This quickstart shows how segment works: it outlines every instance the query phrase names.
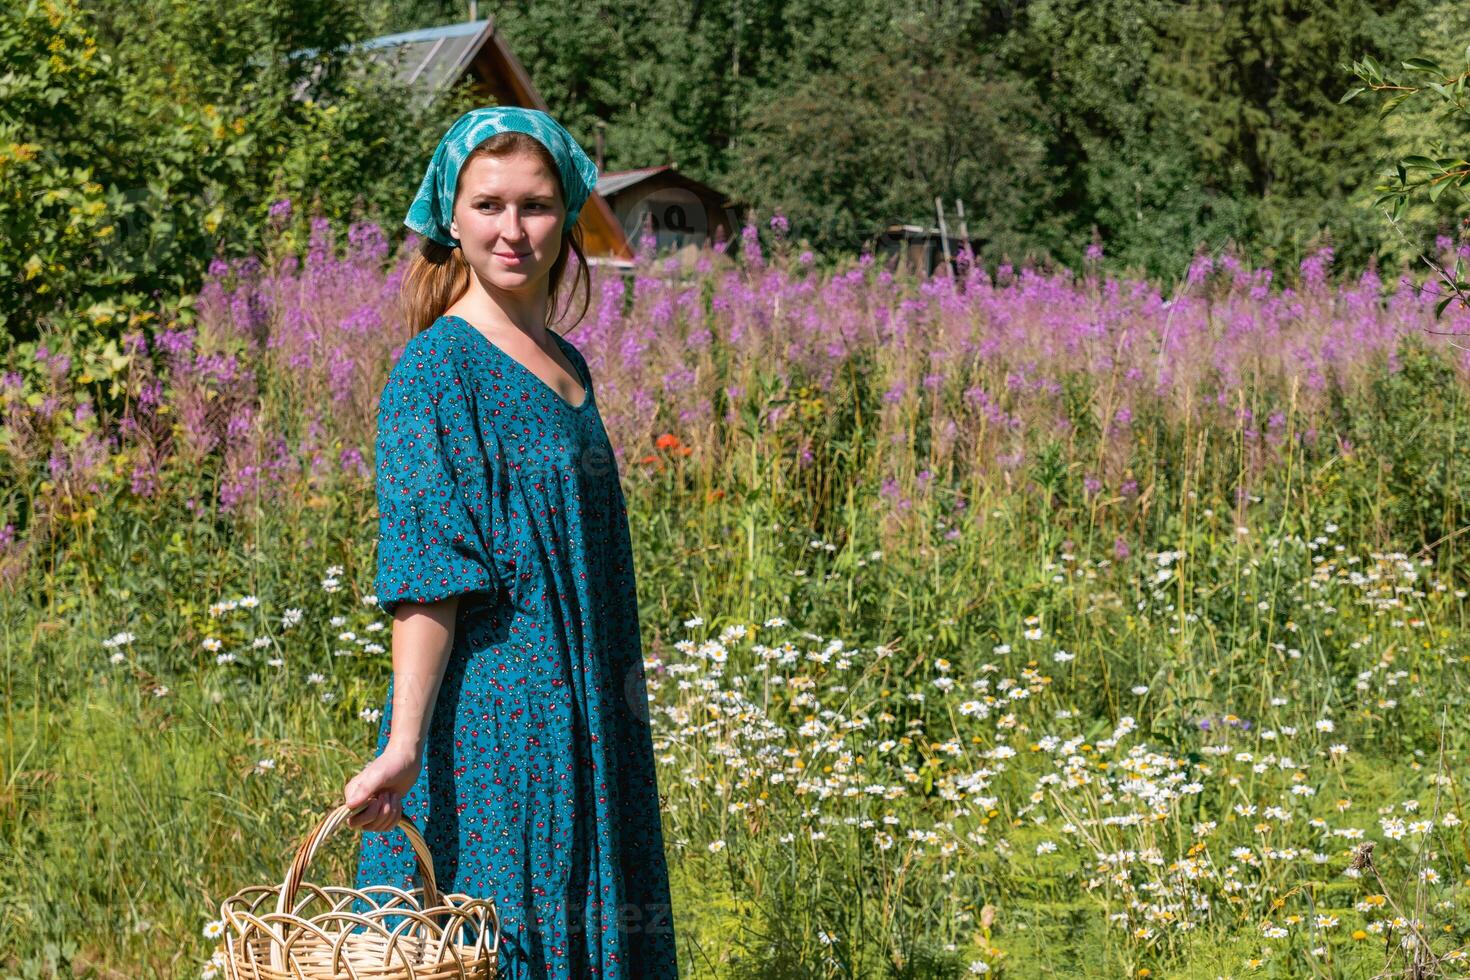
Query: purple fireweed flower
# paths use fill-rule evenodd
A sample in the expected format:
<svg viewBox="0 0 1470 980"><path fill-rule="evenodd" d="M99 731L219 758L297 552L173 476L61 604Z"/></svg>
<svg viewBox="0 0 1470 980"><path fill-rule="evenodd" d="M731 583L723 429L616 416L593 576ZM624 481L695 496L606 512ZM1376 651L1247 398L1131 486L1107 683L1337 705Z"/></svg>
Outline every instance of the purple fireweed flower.
<svg viewBox="0 0 1470 980"><path fill-rule="evenodd" d="M157 471L147 463L140 462L135 464L130 474L130 490L135 496L150 498L155 495L158 489Z"/></svg>
<svg viewBox="0 0 1470 980"><path fill-rule="evenodd" d="M1207 279L1213 269L1213 259L1207 254L1197 254L1191 263L1186 276L1186 283L1191 287L1200 285Z"/></svg>
<svg viewBox="0 0 1470 980"><path fill-rule="evenodd" d="M1328 269L1333 259L1334 251L1330 246L1320 249L1311 255L1303 259L1299 266L1300 277L1304 285L1311 286L1320 286L1325 283Z"/></svg>
<svg viewBox="0 0 1470 980"><path fill-rule="evenodd" d="M963 282L911 276L870 252L820 275L809 249L788 269L767 266L756 226L741 230L744 260L729 263L709 249L690 272L654 258L632 277L593 266L589 309L572 336L598 380L599 404L616 443L637 444L672 423L692 432L724 415L737 426L746 397L729 379L754 377L780 388L808 384L828 403L862 407L904 404L911 389L925 393L912 436L904 412L880 412L871 437L904 457L923 447L926 471L911 502L889 483L894 508L951 500L961 463L981 480L1025 481L1024 467L1045 439L1064 441L1086 497L1111 491L1136 501L1139 444L1128 431L1143 419L1173 433L1178 425L1237 427L1252 444L1239 485L1259 485L1291 426L1300 444L1338 439L1319 452L1353 452L1324 406L1354 404L1382 365L1395 372L1397 339L1432 317L1435 298L1368 271L1327 288L1333 253L1324 247L1303 258L1297 287L1287 289L1230 253L1193 255L1185 285L1172 295L1143 280L1081 276L1047 263L956 269ZM114 479L143 493L177 464L208 476L212 491L195 505L205 511L294 493L302 481L355 483L372 414L386 371L402 352L407 332L396 300L416 238L390 263L381 227L316 221L305 254L213 261L188 326L166 318L152 330L124 332L126 390L136 394L123 415L109 424L64 377L77 367L45 343L25 373L9 372L0 388L0 410L10 431L33 434L23 456L39 484L55 457L73 494L94 482L91 455L114 443L125 458ZM278 446L258 424L284 406L322 424L298 446ZM1267 402L1235 420L1241 392L1279 393L1293 377L1303 385L1293 416ZM74 445L51 454L48 419L107 431L85 451ZM770 416L796 438L795 457L805 466L819 435L786 410ZM1104 404L1103 433L1073 423ZM789 242L790 221L771 217L768 235ZM272 218L300 218L290 201L271 205ZM1088 263L1104 258L1100 243L1083 243ZM34 382L39 406L15 396ZM1470 352L1455 363L1470 377Z"/></svg>
<svg viewBox="0 0 1470 980"><path fill-rule="evenodd" d="M366 463L362 451L353 447L347 447L342 450L339 456L339 465L344 471L348 471L365 477L369 472L369 468Z"/></svg>
<svg viewBox="0 0 1470 980"><path fill-rule="evenodd" d="M753 224L747 224L742 228L741 237L741 256L747 266L758 269L763 266L764 260L757 229Z"/></svg>

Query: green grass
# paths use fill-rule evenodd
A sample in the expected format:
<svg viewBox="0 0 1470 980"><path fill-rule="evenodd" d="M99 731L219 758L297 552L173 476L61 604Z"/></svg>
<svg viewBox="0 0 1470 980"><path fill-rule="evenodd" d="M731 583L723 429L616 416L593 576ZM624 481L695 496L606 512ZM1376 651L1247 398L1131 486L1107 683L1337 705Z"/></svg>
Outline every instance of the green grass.
<svg viewBox="0 0 1470 980"><path fill-rule="evenodd" d="M1434 958L1460 949L1470 925L1461 911L1469 858L1460 774L1469 735L1462 539L1424 541L1426 528L1459 522L1457 473L1470 412L1413 358L1338 422L1360 440L1352 453L1286 444L1268 466L1248 452L1242 430L1154 418L1139 423L1129 444L1045 442L1009 483L949 457L926 490L914 482L930 460L926 441L889 438L918 424L875 410L877 381L854 380L779 424L736 425L687 440L695 452L624 464L682 969L696 977L964 977L985 966L993 976L1409 976L1395 915L1421 919ZM143 503L112 487L15 580L0 609L5 706L0 756L0 969L5 975L199 976L217 943L202 934L222 899L243 885L280 880L299 838L340 799L342 784L369 757L388 671L386 619L369 603L374 542L370 487L344 477L228 518L185 508L209 473L166 471L164 496ZM1123 452L1139 494L1083 494L1081 457ZM345 833L312 866L317 881L349 883L354 844ZM813 420L840 417L805 467L791 462ZM1343 874L1362 839L1375 840L1374 866L1356 880ZM1425 867L1439 879L1415 891Z"/></svg>

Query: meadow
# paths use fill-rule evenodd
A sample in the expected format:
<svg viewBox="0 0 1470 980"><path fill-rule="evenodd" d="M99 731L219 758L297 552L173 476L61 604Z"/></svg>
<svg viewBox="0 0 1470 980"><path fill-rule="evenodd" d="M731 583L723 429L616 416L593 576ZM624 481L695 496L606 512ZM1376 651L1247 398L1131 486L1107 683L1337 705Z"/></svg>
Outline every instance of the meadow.
<svg viewBox="0 0 1470 980"><path fill-rule="evenodd" d="M1465 487L1470 476L1470 359L1449 334L1470 328L1470 312L1433 319L1436 294L1377 276L1338 277L1324 247L1286 284L1225 254L1199 255L1172 288L1101 275L1095 249L1081 270L960 264L955 275L923 280L887 272L869 256L827 269L785 238L780 221L745 231L741 263L711 251L690 268L644 251L630 276L595 267L589 315L566 335L586 356L627 490L681 965L688 977L1347 977L1465 975L1470 865L1462 773L1467 748ZM258 259L218 261L192 304L131 318L116 345L72 349L53 337L11 347L0 385L0 555L5 697L0 812L0 971L16 976L218 977L219 901L244 884L281 879L293 849L371 752L389 665L389 623L371 595L375 538L372 443L378 392L406 337L393 310L403 263L376 226L317 223L300 253L278 242ZM356 844L342 839L313 866L319 880L348 884Z"/></svg>

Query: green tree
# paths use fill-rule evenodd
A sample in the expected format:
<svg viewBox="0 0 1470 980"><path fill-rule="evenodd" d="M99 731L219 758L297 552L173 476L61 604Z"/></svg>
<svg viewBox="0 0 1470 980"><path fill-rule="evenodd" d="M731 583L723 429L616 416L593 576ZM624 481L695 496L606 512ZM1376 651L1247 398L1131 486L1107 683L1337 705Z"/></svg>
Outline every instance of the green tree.
<svg viewBox="0 0 1470 980"><path fill-rule="evenodd" d="M1164 23L1167 44L1156 61L1156 86L1168 94L1165 111L1188 120L1196 164L1207 187L1223 197L1251 202L1250 214L1239 234L1250 252L1265 263L1295 266L1318 231L1329 232L1340 261L1359 267L1378 251L1382 229L1366 206L1368 189L1360 164L1385 152L1388 142L1363 108L1338 104L1343 84L1338 64L1353 51L1369 50L1388 58L1404 57L1413 49L1418 25L1432 10L1426 0L1254 0L1250 3L1194 3L1179 7Z"/></svg>
<svg viewBox="0 0 1470 980"><path fill-rule="evenodd" d="M934 223L934 198L964 201L971 235L987 242L981 253L997 260L1007 255L1019 258L1047 221L1048 182L1044 163L1045 133L1039 104L1023 84L1001 72L995 62L940 48L925 49L917 39L870 51L844 68L813 76L792 91L774 92L752 103L733 151L734 165L728 181L733 192L764 210L780 210L790 218L793 236L806 236L821 247L853 251L890 223Z"/></svg>
<svg viewBox="0 0 1470 980"><path fill-rule="evenodd" d="M1055 176L1057 219L1043 246L1075 268L1095 227L1103 240L1110 263L1166 277L1181 272L1196 244L1217 245L1244 232L1244 209L1240 201L1216 188L1191 154L1193 118L1168 106L1168 94L1155 84L1159 63L1172 57L1168 33L1176 8L1144 0L1042 0L1024 5L1020 21L1005 42L1006 63L1020 76L1034 81L1036 94L1047 115L1046 161Z"/></svg>
<svg viewBox="0 0 1470 980"><path fill-rule="evenodd" d="M258 243L272 201L284 196L334 217L399 214L414 183L403 176L422 167L448 109L445 99L423 109L348 46L372 31L347 0L246 0L222 6L152 0L84 5L67 0L28 0L0 11L0 57L18 68L0 77L0 228L0 319L14 338L34 337L43 318L85 311L96 330L128 321L129 312L156 307L155 296L176 303L193 292L215 254L246 254ZM305 221L310 207L296 207L297 220Z"/></svg>

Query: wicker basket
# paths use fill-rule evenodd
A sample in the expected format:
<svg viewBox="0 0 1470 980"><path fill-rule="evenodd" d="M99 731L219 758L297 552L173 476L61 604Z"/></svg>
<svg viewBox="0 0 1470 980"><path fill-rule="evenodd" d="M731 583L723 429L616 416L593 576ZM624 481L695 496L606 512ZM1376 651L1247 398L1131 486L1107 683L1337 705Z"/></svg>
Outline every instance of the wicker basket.
<svg viewBox="0 0 1470 980"><path fill-rule="evenodd" d="M500 921L493 902L455 893L441 895L436 884L430 849L409 818L401 815L399 825L412 846L422 887L407 891L388 885L376 885L367 890L302 883L302 875L323 841L356 811L344 805L335 808L302 842L282 885L244 887L220 904L226 931L227 971L231 980L493 980L500 942ZM353 903L361 903L366 911L352 912Z"/></svg>

